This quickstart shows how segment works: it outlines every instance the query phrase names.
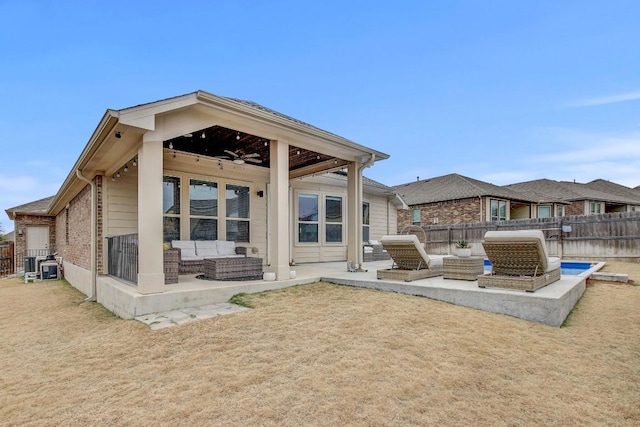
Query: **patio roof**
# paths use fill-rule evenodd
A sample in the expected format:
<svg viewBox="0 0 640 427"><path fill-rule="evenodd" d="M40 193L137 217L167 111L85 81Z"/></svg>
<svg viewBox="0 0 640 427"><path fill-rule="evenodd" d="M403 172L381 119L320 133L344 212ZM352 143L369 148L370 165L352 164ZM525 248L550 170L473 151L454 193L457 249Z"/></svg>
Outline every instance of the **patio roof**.
<svg viewBox="0 0 640 427"><path fill-rule="evenodd" d="M58 213L85 184L76 177L76 170L80 170L86 178L91 178L97 174L111 176L136 156L145 133L159 131L165 149L244 163L257 167L270 167L269 141L284 141L289 143L290 178L297 178L344 168L350 162L362 163L387 159L389 155L364 146L253 102L218 96L204 91L197 91L192 93L118 110L107 110L51 204L49 208L52 215Z"/></svg>

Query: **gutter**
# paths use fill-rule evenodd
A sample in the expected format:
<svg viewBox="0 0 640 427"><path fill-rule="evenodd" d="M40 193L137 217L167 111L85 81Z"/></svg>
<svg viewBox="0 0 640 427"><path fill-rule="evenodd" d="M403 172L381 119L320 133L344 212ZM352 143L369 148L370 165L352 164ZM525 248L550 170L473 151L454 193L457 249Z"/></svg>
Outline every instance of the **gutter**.
<svg viewBox="0 0 640 427"><path fill-rule="evenodd" d="M84 177L79 169L76 169L76 174L77 178L91 186L91 240L90 244L91 260L91 294L82 303L97 301L97 250L96 252L97 244L97 186L95 182Z"/></svg>

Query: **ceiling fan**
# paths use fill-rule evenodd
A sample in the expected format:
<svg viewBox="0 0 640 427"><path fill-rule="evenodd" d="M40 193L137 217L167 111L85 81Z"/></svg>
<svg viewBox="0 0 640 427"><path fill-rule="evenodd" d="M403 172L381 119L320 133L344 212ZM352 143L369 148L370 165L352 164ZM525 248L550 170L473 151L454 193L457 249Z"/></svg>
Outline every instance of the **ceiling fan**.
<svg viewBox="0 0 640 427"><path fill-rule="evenodd" d="M246 162L255 163L257 164L262 163L262 159L257 158L261 156L257 153L246 154L240 150L235 151L225 150L223 151L230 156L217 156L220 158L224 158L231 159L234 163L239 164L243 164Z"/></svg>

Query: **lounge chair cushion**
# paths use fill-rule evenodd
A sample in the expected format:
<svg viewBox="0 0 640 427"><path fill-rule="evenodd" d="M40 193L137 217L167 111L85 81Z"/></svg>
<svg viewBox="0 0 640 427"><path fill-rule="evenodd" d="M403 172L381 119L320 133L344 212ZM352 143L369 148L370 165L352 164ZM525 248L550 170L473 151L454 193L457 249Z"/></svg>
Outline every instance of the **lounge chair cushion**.
<svg viewBox="0 0 640 427"><path fill-rule="evenodd" d="M417 237L411 233L410 235L391 235L383 236L381 240L382 246L389 251L388 246L406 246L414 248L420 255L424 263L424 268L429 268L431 261ZM402 258L395 257L394 259L392 251L390 253L393 259L399 268L404 269L415 269L416 267L412 265L406 265Z"/></svg>
<svg viewBox="0 0 640 427"><path fill-rule="evenodd" d="M512 231L486 231L484 238L484 242L490 243L493 242L511 242L515 243L520 242L535 242L540 260L540 264L544 271L547 272L554 270L560 267L560 259L555 257L549 257L546 247L544 233L540 230L516 230Z"/></svg>
<svg viewBox="0 0 640 427"><path fill-rule="evenodd" d="M205 258L215 258L219 256L217 241L195 241L196 250L198 256Z"/></svg>
<svg viewBox="0 0 640 427"><path fill-rule="evenodd" d="M192 241L172 240L171 244L173 248L179 248L181 255L181 259L185 260L191 258L197 258L195 243Z"/></svg>

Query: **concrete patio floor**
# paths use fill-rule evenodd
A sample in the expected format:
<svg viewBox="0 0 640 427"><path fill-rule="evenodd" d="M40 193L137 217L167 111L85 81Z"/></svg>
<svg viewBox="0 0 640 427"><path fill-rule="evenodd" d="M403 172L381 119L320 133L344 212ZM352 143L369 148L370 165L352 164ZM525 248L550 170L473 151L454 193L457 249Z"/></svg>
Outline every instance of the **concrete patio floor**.
<svg viewBox="0 0 640 427"><path fill-rule="evenodd" d="M561 326L567 316L584 292L587 278L605 264L599 263L580 275L563 275L560 280L533 293L503 289L479 288L476 281L468 281L445 279L441 276L409 282L393 280L377 280L376 273L377 269L390 268L392 261L378 261L363 264L364 272L347 272L346 262L306 264L293 266L292 270L296 272L295 278L282 281L212 281L197 279L194 275L180 276L178 284L167 285L165 293L146 295L139 294L134 286L109 277L100 277L98 289L98 301L120 317L131 318L173 310L228 302L231 297L240 293L255 293L322 281L342 285L381 290L425 297L500 314L504 314L552 326Z"/></svg>

